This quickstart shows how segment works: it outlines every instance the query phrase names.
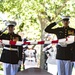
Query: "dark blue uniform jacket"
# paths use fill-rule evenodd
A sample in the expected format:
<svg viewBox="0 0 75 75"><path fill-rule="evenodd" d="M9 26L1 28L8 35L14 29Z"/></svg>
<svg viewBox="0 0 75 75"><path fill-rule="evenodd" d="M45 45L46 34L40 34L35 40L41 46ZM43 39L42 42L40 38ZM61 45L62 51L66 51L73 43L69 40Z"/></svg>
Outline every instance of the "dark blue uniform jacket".
<svg viewBox="0 0 75 75"><path fill-rule="evenodd" d="M59 45L57 45L57 50L56 59L63 60L68 60L75 61L75 43L71 43L73 44L68 44L67 47L62 47ZM65 28L66 27L61 27L53 29L52 26L53 28L56 24L56 22L55 22L53 23L52 23L45 28L45 32L49 33L53 33L56 34L58 39L66 38L67 36L71 35L75 35L75 29L69 27L69 26Z"/></svg>

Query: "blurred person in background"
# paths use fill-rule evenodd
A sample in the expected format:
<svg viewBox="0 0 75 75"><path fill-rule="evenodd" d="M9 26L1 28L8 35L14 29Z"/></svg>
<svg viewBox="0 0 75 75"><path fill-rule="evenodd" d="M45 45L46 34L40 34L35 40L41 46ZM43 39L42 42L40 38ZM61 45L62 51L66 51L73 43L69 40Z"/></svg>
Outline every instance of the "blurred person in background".
<svg viewBox="0 0 75 75"><path fill-rule="evenodd" d="M35 48L34 50L35 45L28 45L28 49L27 49L24 51L25 55L25 62L24 60L25 69L33 67L37 67L37 60L36 56L37 52Z"/></svg>
<svg viewBox="0 0 75 75"><path fill-rule="evenodd" d="M44 58L45 56L45 62L44 69L47 70L48 70L47 67L47 62L46 64L47 58L47 57L46 53L49 52L51 56L52 59L55 59L56 51L56 44L55 44L49 43L51 44L44 44L44 46L43 50L45 54ZM53 34L48 34L48 32L45 36L45 41L51 41L56 40L56 36Z"/></svg>

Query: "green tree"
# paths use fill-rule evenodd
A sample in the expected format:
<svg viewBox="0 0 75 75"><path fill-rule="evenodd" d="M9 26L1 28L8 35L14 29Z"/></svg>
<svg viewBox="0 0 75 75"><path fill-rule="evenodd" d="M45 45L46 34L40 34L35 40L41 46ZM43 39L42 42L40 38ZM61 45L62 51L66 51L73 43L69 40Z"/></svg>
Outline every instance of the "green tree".
<svg viewBox="0 0 75 75"><path fill-rule="evenodd" d="M27 34L31 34L32 36L30 37L26 35L28 37L32 39L34 39L34 38L38 40L40 39L43 40L43 37L45 33L44 32L44 28L51 22L60 20L62 15L69 15L73 17L74 19L75 15L75 10L74 12L75 8L75 1L73 0L0 0L0 10L2 13L6 13L8 14L8 18L12 17L12 18L18 22L17 31L17 32L22 31L26 32ZM61 23L58 24L61 25ZM43 55L42 58L44 58Z"/></svg>

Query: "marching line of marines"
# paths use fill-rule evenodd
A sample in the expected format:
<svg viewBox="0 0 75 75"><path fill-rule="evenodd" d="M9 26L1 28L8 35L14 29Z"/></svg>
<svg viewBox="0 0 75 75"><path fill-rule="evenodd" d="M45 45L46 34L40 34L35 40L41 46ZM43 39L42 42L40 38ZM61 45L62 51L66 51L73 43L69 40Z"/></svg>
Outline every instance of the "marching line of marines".
<svg viewBox="0 0 75 75"><path fill-rule="evenodd" d="M66 44L65 42L61 43L58 43L56 47L57 47L56 61L58 70L58 75L72 75L72 71L73 67L72 62L74 62L75 60L75 42L67 45ZM21 44L21 46L9 45L4 45L3 48L1 56L1 60L0 61L4 63L3 64L4 75L16 75L16 74L18 71L19 66L21 65L22 60L22 56L23 48ZM67 16L66 16L62 17L62 19L63 27L59 27L54 29L51 27L53 27L58 24L55 22L52 23L45 28L45 32L50 33L56 34L58 40L59 39L60 39L68 37L70 35L71 35L75 36L75 29L70 27L69 26L69 18L71 17ZM22 41L22 39L20 35L14 33L14 27L16 26L16 22L14 21L8 21L4 24L7 26L8 33L6 34L4 34L4 33L0 31L0 39L9 40Z"/></svg>

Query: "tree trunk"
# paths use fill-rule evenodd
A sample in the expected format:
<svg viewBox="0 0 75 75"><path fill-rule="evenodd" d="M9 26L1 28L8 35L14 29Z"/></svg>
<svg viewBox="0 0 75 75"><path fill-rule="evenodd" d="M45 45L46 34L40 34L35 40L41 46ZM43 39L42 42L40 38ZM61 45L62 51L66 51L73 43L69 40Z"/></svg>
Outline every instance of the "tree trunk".
<svg viewBox="0 0 75 75"><path fill-rule="evenodd" d="M45 35L44 30L45 26L47 22L47 20L42 18L39 16L37 17L39 18L41 25L41 40L44 40L44 33ZM45 55L43 51L42 52L43 48L43 45L41 45L41 49L40 54L41 52L40 57L40 68L43 69L44 69L45 59L44 60Z"/></svg>

